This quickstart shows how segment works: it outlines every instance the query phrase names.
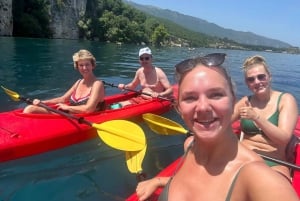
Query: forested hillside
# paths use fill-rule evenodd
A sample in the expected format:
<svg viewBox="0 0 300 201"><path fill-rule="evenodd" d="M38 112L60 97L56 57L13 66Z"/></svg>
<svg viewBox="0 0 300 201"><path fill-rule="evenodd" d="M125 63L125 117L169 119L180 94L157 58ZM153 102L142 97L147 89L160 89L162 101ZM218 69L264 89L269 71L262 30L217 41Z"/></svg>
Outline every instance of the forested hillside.
<svg viewBox="0 0 300 201"><path fill-rule="evenodd" d="M144 13L124 3L120 0L87 0L84 12L80 13L80 17L77 23L79 35L79 38L90 40L95 40L108 42L129 43L141 43L157 45L164 45L209 46L209 44L219 42L219 39L190 31L187 30L173 23L164 21L148 16ZM50 22L53 18L54 12L47 12L51 6L58 12L58 16L62 14L65 8L73 5L68 4L61 0L53 1L56 5L50 5L49 1L45 0L19 0L13 2L13 9L14 27L13 36L38 37L42 37L53 38L53 31L50 26Z"/></svg>
<svg viewBox="0 0 300 201"><path fill-rule="evenodd" d="M131 1L125 0L123 1L128 4L133 6L138 9L153 16L172 21L185 28L193 31L220 38L226 38L235 41L239 43L250 45L261 45L279 48L287 48L292 47L288 43L258 35L254 33L250 32L246 32L224 28L215 24L202 19L187 15L174 11L166 9L161 9L153 6L147 5L143 5L137 4Z"/></svg>
<svg viewBox="0 0 300 201"><path fill-rule="evenodd" d="M146 14L127 4L120 0L87 0L83 1L75 0L68 1L60 0L13 0L13 36L51 38L57 38L94 40L106 42L140 44L149 44L159 46L172 46L203 47L224 48L239 49L262 50L285 51L285 49L272 48L263 46L258 46L244 45L225 38L220 38L189 30L171 21Z"/></svg>

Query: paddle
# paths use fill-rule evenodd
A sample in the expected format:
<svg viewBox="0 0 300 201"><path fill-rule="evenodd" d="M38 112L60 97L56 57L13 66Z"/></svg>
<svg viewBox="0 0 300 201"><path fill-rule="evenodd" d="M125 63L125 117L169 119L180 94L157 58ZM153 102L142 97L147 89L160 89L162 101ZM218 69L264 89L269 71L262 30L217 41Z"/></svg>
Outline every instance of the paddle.
<svg viewBox="0 0 300 201"><path fill-rule="evenodd" d="M151 94L143 92L130 89L126 88L124 88L124 90L137 93L137 94L141 94L146 95L152 97ZM167 98L160 96L156 97L163 100L165 100L169 101L174 102L174 99ZM118 88L118 86L111 83L106 83L108 82L103 81L104 85L110 86L113 87Z"/></svg>
<svg viewBox="0 0 300 201"><path fill-rule="evenodd" d="M142 115L145 121L150 128L152 130L157 133L165 135L172 135L183 134L187 134L187 131L181 125L176 122L170 120L161 116L152 114L150 113L146 113Z"/></svg>
<svg viewBox="0 0 300 201"><path fill-rule="evenodd" d="M59 114L68 118L77 120L79 124L82 123L90 126L96 129L99 137L108 145L116 149L127 151L138 151L142 150L145 146L146 142L145 136L143 130L139 126L132 122L124 120L115 120L109 121L99 124L93 123L86 120L82 117L78 117L74 115L52 108L41 102L38 106L42 107L52 112ZM32 100L21 96L17 93L2 86L1 86L5 93L9 95L13 101L18 101L22 100L28 104L32 104Z"/></svg>
<svg viewBox="0 0 300 201"><path fill-rule="evenodd" d="M131 173L135 173L137 178L137 181L141 181L145 180L146 176L142 169L142 163L145 156L146 151L147 147L146 145L142 150L138 151L131 151L133 152L126 151L125 153L127 166L129 170Z"/></svg>
<svg viewBox="0 0 300 201"><path fill-rule="evenodd" d="M185 129L179 124L169 119L162 117L161 116L149 113L145 113L147 114L143 114L143 118L147 124L150 128L150 129L159 134L161 133L156 131L163 131L162 134L166 135L166 133L171 134L178 134L179 131L182 134L186 134L190 132ZM261 154L257 154L259 155L263 158L288 167L292 168L292 169L300 171L300 166L295 165L291 163L277 159L267 156ZM159 128L159 127L163 127L164 128Z"/></svg>

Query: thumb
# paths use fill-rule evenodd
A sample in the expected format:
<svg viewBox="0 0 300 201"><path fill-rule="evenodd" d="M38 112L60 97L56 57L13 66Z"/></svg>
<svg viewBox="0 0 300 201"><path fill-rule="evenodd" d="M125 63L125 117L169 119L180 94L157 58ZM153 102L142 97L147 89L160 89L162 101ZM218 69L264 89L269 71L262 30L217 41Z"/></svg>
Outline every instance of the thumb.
<svg viewBox="0 0 300 201"><path fill-rule="evenodd" d="M247 100L246 99L245 104L247 107L251 107L251 104L249 100Z"/></svg>

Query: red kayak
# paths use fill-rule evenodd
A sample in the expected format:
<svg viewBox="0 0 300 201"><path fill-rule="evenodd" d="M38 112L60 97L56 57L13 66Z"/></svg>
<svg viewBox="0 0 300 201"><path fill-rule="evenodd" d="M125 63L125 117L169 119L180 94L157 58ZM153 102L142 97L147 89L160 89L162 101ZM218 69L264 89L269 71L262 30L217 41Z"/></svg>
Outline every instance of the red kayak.
<svg viewBox="0 0 300 201"><path fill-rule="evenodd" d="M85 141L89 139L97 137L97 130L88 125L79 123L67 117L56 114L23 114L21 109L0 113L0 162L8 161L41 153L61 148ZM82 117L86 120L93 123L100 123L117 119L127 119L137 117L145 113L149 113L162 114L172 109L172 101L157 98L146 102L117 109L107 109L107 110L90 114L80 115L73 115L77 117ZM114 103L130 99L131 98L137 96L137 93L129 92L128 93L112 95L105 98L106 104L111 105Z"/></svg>
<svg viewBox="0 0 300 201"><path fill-rule="evenodd" d="M158 177L171 176L173 175L176 168L177 168L181 158L178 158L168 166L155 176ZM300 170L296 170L294 171L293 172L293 179L292 184L299 197L300 197ZM295 165L298 165L300 168L300 144L296 144L295 149ZM153 194L149 200L153 201L157 201L159 196L163 189L162 188L158 188ZM297 125L294 132L296 136L300 137L300 117L299 115ZM135 193L134 193L125 200L127 201L138 201L138 199ZM235 133L239 133L239 122L237 122L232 125Z"/></svg>

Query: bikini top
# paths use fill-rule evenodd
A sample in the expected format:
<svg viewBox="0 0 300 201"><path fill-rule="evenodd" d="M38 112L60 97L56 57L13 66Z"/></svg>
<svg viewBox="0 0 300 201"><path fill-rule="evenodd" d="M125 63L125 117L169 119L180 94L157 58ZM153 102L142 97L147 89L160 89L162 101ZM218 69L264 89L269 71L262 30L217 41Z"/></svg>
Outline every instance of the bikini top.
<svg viewBox="0 0 300 201"><path fill-rule="evenodd" d="M87 103L91 94L92 88L91 88L89 92L86 96L82 97L76 98L76 92L79 84L81 80L80 79L77 83L77 84L74 90L71 95L69 102L70 105L73 106L83 105ZM104 110L105 108L105 102L103 101L101 102L99 102L96 107L96 111Z"/></svg>
<svg viewBox="0 0 300 201"><path fill-rule="evenodd" d="M241 130L246 134L251 135L260 134L264 134L262 130L258 128L252 120L248 119L242 119L240 120ZM278 98L277 103L277 108L275 112L268 118L268 121L275 125L278 125L279 111L279 105L281 98L283 94L284 93L281 93ZM251 96L248 96L248 100L250 101L251 100Z"/></svg>
<svg viewBox="0 0 300 201"><path fill-rule="evenodd" d="M194 143L194 141L192 141L188 147L177 167L173 174L173 175L169 180L161 193L158 199L158 201L168 201L168 196L170 184L173 177L175 175L179 168L182 164L186 156L188 151L190 150ZM233 189L239 174L243 166L241 166L235 175L228 191L225 201L230 201L231 195L233 191Z"/></svg>
<svg viewBox="0 0 300 201"><path fill-rule="evenodd" d="M69 101L70 103L70 105L74 106L78 105L82 105L86 104L91 94L92 87L89 92L86 96L82 97L76 98L76 92L78 87L81 80L80 79L77 83L77 84L71 96Z"/></svg>

